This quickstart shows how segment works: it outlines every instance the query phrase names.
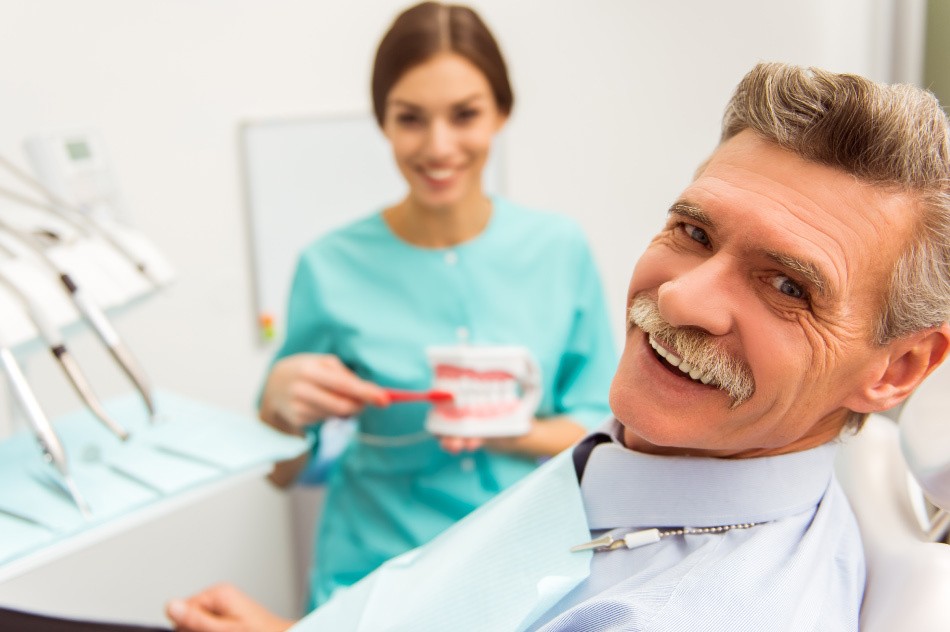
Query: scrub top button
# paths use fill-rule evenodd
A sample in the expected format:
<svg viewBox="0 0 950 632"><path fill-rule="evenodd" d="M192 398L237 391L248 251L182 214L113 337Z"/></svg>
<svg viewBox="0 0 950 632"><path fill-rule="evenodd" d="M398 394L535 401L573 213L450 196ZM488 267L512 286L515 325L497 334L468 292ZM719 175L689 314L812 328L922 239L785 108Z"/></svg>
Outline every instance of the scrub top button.
<svg viewBox="0 0 950 632"><path fill-rule="evenodd" d="M461 326L456 329L456 335L457 339L461 342L466 342L469 338L469 331L467 327Z"/></svg>
<svg viewBox="0 0 950 632"><path fill-rule="evenodd" d="M465 457L460 460L459 464L461 471L466 472L470 472L474 471L475 467L475 460L471 457Z"/></svg>
<svg viewBox="0 0 950 632"><path fill-rule="evenodd" d="M445 263L449 265L455 265L458 261L458 254L454 251L447 251L444 256Z"/></svg>

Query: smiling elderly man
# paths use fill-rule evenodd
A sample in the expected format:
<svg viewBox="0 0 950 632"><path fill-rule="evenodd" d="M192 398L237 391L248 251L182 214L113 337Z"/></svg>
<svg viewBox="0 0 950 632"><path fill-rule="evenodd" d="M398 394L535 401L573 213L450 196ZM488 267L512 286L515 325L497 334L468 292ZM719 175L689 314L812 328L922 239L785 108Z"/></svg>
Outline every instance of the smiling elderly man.
<svg viewBox="0 0 950 632"><path fill-rule="evenodd" d="M859 77L764 63L745 76L726 110L721 143L669 210L666 223L636 265L628 291L629 322L624 352L610 391L614 420L427 546L394 560L299 623L300 630L772 630L856 630L865 579L861 542L854 518L833 473L836 439L845 428L859 428L866 414L898 405L946 356L950 339L950 144L947 117L931 94L912 87L879 85ZM229 587L218 587L168 609L182 630L276 629L290 625L258 609Z"/></svg>

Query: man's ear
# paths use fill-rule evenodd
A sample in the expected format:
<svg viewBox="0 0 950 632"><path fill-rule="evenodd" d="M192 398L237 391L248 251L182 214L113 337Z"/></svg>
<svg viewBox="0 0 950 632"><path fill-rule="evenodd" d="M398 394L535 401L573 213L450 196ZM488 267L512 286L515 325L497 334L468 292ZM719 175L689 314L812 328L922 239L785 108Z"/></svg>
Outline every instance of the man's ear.
<svg viewBox="0 0 950 632"><path fill-rule="evenodd" d="M892 342L887 347L889 353L883 360L879 369L872 374L866 386L852 397L848 408L856 412L876 412L892 408L907 398L932 371L943 362L950 350L950 324L945 324L937 328L921 331Z"/></svg>

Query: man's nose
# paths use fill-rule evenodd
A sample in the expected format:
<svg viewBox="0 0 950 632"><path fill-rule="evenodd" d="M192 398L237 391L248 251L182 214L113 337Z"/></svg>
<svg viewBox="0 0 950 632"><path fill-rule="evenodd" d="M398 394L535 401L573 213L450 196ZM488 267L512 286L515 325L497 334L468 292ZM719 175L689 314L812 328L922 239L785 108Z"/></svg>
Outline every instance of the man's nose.
<svg viewBox="0 0 950 632"><path fill-rule="evenodd" d="M732 331L734 309L743 287L735 273L730 271L730 262L728 258L713 256L690 268L681 270L671 279L660 285L658 289L658 308L662 317L672 326L697 328L717 336L724 335Z"/></svg>

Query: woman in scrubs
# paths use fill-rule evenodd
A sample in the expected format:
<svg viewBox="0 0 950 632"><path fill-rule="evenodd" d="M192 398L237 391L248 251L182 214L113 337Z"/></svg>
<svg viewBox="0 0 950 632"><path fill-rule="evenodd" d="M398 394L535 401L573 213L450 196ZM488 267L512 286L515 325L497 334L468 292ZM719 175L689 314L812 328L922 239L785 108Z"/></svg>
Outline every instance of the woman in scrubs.
<svg viewBox="0 0 950 632"><path fill-rule="evenodd" d="M487 197L482 188L483 172L493 140L506 123L514 102L505 64L494 38L475 11L428 1L400 14L380 43L373 68L372 95L376 118L409 189L404 198L350 225L317 239L301 253L291 289L286 337L265 380L259 413L264 421L285 432L314 432L322 420L333 417L356 417L358 430L330 472L311 579L311 609L326 600L336 588L353 584L388 559L424 543L531 471L540 459L564 450L608 415L607 390L616 360L600 283L592 257L579 226L564 216L526 209L502 197ZM426 346L468 344L521 345L531 350L541 369L543 396L527 435L493 439L434 437L423 429L429 404L390 404L384 388L427 390L433 382L425 354ZM298 479L306 458L278 465L271 478L284 485Z"/></svg>

